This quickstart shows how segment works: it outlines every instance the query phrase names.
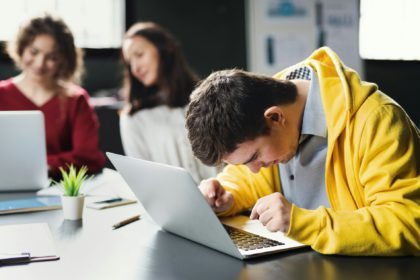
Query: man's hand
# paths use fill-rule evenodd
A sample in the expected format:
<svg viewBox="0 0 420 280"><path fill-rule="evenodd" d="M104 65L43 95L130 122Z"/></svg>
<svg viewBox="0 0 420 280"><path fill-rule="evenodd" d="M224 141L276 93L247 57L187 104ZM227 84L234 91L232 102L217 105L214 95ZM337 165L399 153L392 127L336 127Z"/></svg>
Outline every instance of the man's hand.
<svg viewBox="0 0 420 280"><path fill-rule="evenodd" d="M216 213L225 211L231 208L233 204L233 197L231 193L227 191L223 188L218 180L213 179L202 180L199 186L200 190L212 208Z"/></svg>
<svg viewBox="0 0 420 280"><path fill-rule="evenodd" d="M277 192L266 196L259 199L253 208L249 219L257 219L269 230L273 232L278 231L287 232L289 228L290 222L290 217L292 205L283 195Z"/></svg>

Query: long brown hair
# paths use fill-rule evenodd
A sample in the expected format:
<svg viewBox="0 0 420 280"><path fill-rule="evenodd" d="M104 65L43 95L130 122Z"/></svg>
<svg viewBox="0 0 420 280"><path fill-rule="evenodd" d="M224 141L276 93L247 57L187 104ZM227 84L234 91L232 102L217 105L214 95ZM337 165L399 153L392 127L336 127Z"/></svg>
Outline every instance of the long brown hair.
<svg viewBox="0 0 420 280"><path fill-rule="evenodd" d="M182 53L179 45L175 38L166 30L157 24L152 22L139 22L130 27L126 33L124 39L140 36L147 40L157 48L159 55L158 81L156 86L147 87L132 74L130 66L125 62L124 90L127 95L126 98L130 106L129 111L130 116L140 109L148 108L152 108L159 105L166 105L170 107L183 107L188 103L190 94L198 81L198 77L190 70ZM164 98L159 97L163 92Z"/></svg>

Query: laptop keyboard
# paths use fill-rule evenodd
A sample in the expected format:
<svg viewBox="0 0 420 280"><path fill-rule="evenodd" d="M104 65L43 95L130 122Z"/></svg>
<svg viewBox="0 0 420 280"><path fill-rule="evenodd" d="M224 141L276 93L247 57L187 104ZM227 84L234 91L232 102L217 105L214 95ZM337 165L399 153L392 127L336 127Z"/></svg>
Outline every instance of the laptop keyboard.
<svg viewBox="0 0 420 280"><path fill-rule="evenodd" d="M223 225L233 241L238 248L246 251L271 247L277 246L284 245L284 243L280 242L270 239L248 232L229 226L224 224Z"/></svg>

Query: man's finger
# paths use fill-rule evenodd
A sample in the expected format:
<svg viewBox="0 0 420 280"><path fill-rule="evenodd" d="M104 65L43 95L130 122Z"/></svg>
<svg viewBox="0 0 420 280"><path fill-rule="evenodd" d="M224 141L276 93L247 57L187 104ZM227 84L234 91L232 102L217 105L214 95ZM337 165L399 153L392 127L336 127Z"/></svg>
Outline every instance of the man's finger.
<svg viewBox="0 0 420 280"><path fill-rule="evenodd" d="M207 190L207 196L210 198L215 198L216 196L216 188L213 184L209 184L211 185L208 185Z"/></svg>
<svg viewBox="0 0 420 280"><path fill-rule="evenodd" d="M225 203L226 203L227 199L226 198L225 192L223 188L219 188L217 194L217 198L216 196L215 203L216 207L219 207Z"/></svg>
<svg viewBox="0 0 420 280"><path fill-rule="evenodd" d="M270 223L270 222L273 218L273 214L272 211L265 211L261 213L260 213L258 218L261 223L265 226Z"/></svg>
<svg viewBox="0 0 420 280"><path fill-rule="evenodd" d="M259 217L259 215L257 211L256 206L254 206L252 210L250 215L250 219L258 219Z"/></svg>

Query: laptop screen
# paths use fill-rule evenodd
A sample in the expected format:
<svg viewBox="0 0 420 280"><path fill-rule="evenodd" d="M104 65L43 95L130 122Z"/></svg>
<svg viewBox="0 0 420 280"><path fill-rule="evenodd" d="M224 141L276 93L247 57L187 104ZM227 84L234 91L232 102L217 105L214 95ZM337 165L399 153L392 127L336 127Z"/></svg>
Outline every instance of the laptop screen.
<svg viewBox="0 0 420 280"><path fill-rule="evenodd" d="M48 186L48 176L47 163L44 118L42 112L38 111L0 111L0 129L1 133L0 142L0 191L9 191L36 190Z"/></svg>

